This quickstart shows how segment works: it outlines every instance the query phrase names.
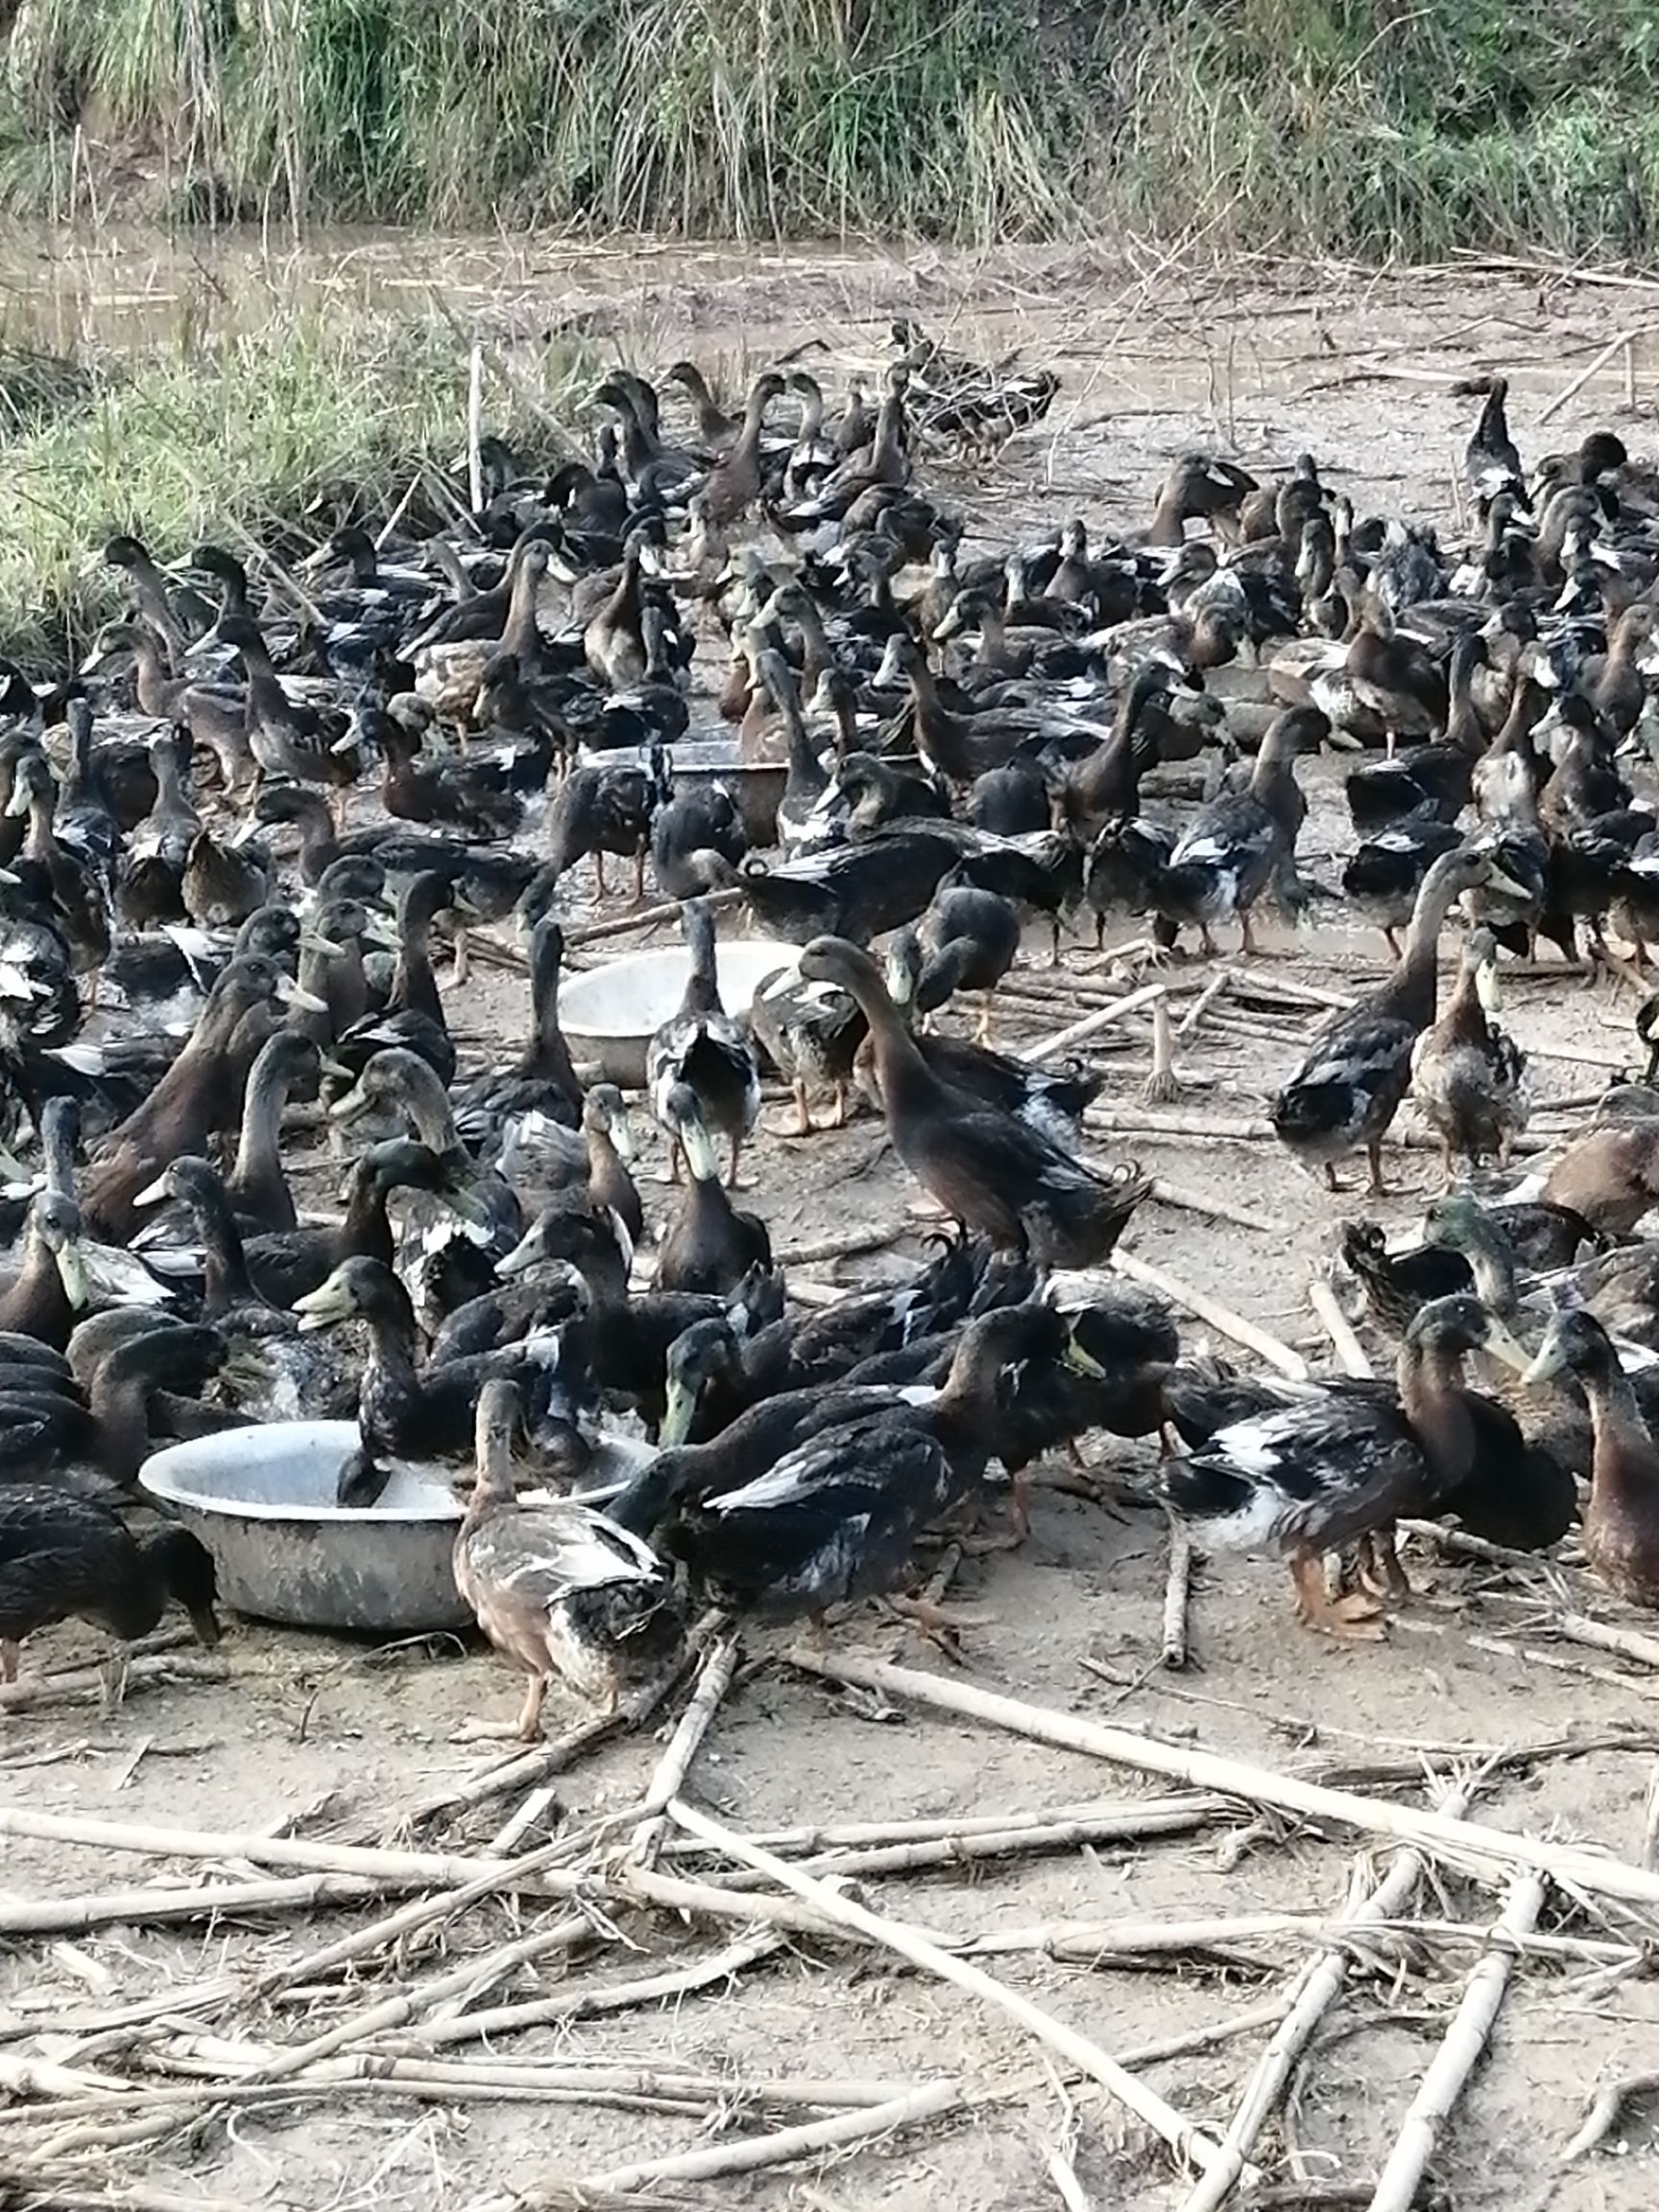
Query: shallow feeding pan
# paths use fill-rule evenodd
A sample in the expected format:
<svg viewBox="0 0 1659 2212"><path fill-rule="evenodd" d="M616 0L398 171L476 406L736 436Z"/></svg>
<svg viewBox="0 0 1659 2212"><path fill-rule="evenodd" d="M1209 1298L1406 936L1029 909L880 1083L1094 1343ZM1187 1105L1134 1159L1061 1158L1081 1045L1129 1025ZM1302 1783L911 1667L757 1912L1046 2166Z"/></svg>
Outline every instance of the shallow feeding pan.
<svg viewBox="0 0 1659 2212"><path fill-rule="evenodd" d="M560 991L559 1009L561 1025L574 1062L596 1064L605 1079L627 1091L643 1089L646 1078L646 1056L651 1038L679 1009L690 971L689 953L682 946L624 957L565 980ZM717 975L723 1008L735 1019L746 1019L758 986L776 970L794 967L800 948L785 941L767 938L736 938L716 944Z"/></svg>
<svg viewBox="0 0 1659 2212"><path fill-rule="evenodd" d="M172 1446L150 1456L140 1472L140 1484L202 1541L214 1558L220 1598L238 1612L293 1625L373 1634L411 1634L461 1627L472 1619L453 1585L452 1546L465 1507L443 1469L394 1461L387 1485L373 1506L351 1508L334 1504L339 1471L360 1442L355 1421L272 1422ZM654 1455L649 1447L618 1435L604 1436L579 1488L582 1495L611 1491Z"/></svg>

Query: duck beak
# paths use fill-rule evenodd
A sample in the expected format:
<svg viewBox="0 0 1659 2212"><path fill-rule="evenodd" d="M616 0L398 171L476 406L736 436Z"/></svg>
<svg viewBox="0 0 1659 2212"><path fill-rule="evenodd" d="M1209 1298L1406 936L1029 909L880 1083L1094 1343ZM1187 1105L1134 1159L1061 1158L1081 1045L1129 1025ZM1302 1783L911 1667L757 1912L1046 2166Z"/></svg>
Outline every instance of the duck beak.
<svg viewBox="0 0 1659 2212"><path fill-rule="evenodd" d="M349 1122L371 1110L374 1101L360 1082L354 1082L352 1089L329 1107L329 1116L332 1120L343 1123ZM349 1070L341 1069L339 1074L349 1074Z"/></svg>
<svg viewBox="0 0 1659 2212"><path fill-rule="evenodd" d="M1104 1380L1108 1371L1078 1341L1069 1328L1067 1348L1063 1356L1066 1364L1081 1375L1097 1380Z"/></svg>
<svg viewBox="0 0 1659 2212"><path fill-rule="evenodd" d="M1503 1322L1495 1315L1489 1315L1484 1348L1497 1358L1519 1374L1530 1378L1532 1370L1537 1364L1516 1339Z"/></svg>
<svg viewBox="0 0 1659 2212"><path fill-rule="evenodd" d="M291 1310L300 1316L299 1333L318 1333L348 1318L351 1309L341 1288L332 1276L324 1285L295 1301Z"/></svg>
<svg viewBox="0 0 1659 2212"><path fill-rule="evenodd" d="M659 1435L659 1447L664 1450L673 1449L685 1443L689 1435L697 1407L697 1396L677 1379L670 1379L666 1386L664 1413Z"/></svg>
<svg viewBox="0 0 1659 2212"><path fill-rule="evenodd" d="M495 1261L495 1271L498 1277L511 1280L528 1272L538 1263L541 1256L539 1242L534 1231L527 1233L512 1250Z"/></svg>
<svg viewBox="0 0 1659 2212"><path fill-rule="evenodd" d="M1526 901L1529 896L1526 889L1501 869L1493 865L1489 869L1484 887L1501 895Z"/></svg>
<svg viewBox="0 0 1659 2212"><path fill-rule="evenodd" d="M631 1165L637 1156L637 1143L631 1118L626 1109L613 1117L610 1126L610 1137L613 1148L623 1165Z"/></svg>
<svg viewBox="0 0 1659 2212"><path fill-rule="evenodd" d="M401 940L397 929L391 922L380 917L372 915L367 928L363 934L367 941L383 949L395 951L400 950Z"/></svg>
<svg viewBox="0 0 1659 2212"><path fill-rule="evenodd" d="M84 1261L79 1240L72 1238L63 1242L54 1255L64 1293L71 1307L78 1311L84 1309L89 1301L89 1287Z"/></svg>
<svg viewBox="0 0 1659 2212"><path fill-rule="evenodd" d="M362 741L357 732L349 729L343 736L333 742L329 750L333 756L342 757L355 752Z"/></svg>
<svg viewBox="0 0 1659 2212"><path fill-rule="evenodd" d="M1358 752L1363 750L1360 741L1345 729L1334 723L1322 741L1333 749L1341 752Z"/></svg>
<svg viewBox="0 0 1659 2212"><path fill-rule="evenodd" d="M719 1169L713 1144L707 1128L698 1119L685 1124L677 1131L685 1155L688 1171L699 1182L718 1181Z"/></svg>
<svg viewBox="0 0 1659 2212"><path fill-rule="evenodd" d="M282 974L276 987L276 996L279 1003L299 1011L326 1014L327 1010L326 1001L305 990Z"/></svg>
<svg viewBox="0 0 1659 2212"><path fill-rule="evenodd" d="M248 821L238 827L231 835L228 842L233 849L242 847L257 837L262 827L256 817L251 817Z"/></svg>
<svg viewBox="0 0 1659 2212"><path fill-rule="evenodd" d="M458 1184L445 1189L442 1194L445 1205L465 1222L481 1229L490 1226L489 1210L481 1195L468 1184Z"/></svg>
<svg viewBox="0 0 1659 2212"><path fill-rule="evenodd" d="M321 936L302 933L299 942L301 950L312 952L330 959L344 956L346 948L335 941Z"/></svg>
<svg viewBox="0 0 1659 2212"><path fill-rule="evenodd" d="M145 1209L161 1205L172 1196L164 1174L153 1181L137 1193L132 1203L138 1208Z"/></svg>

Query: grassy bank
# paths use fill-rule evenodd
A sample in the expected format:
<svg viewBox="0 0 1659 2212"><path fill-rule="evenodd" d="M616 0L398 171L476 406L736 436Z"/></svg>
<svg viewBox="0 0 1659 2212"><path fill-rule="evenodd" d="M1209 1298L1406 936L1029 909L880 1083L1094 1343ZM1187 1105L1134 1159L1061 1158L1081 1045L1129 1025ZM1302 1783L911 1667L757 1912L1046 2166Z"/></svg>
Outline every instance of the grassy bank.
<svg viewBox="0 0 1659 2212"><path fill-rule="evenodd" d="M1436 256L1458 245L1643 255L1659 242L1659 24L1642 0L1431 0L1417 7L1351 0L19 0L0 75L0 193L16 212L105 212L133 196L177 217L342 219L453 226L529 221L740 236L881 232L981 238L1059 234L1127 220L1167 231L1206 226L1216 239L1372 256Z"/></svg>
<svg viewBox="0 0 1659 2212"><path fill-rule="evenodd" d="M348 512L376 527L417 485L411 519L431 528L443 517L467 419L468 348L452 325L439 315L398 322L318 312L282 317L257 329L203 342L188 332L129 360L63 363L0 347L0 446L4 452L7 526L0 534L0 650L42 674L75 659L98 625L120 607L119 577L89 558L112 532L135 531L166 561L211 538L247 556L250 538L279 549L313 541ZM551 454L579 363L565 355L546 355L530 371L490 378L489 425L528 451Z"/></svg>

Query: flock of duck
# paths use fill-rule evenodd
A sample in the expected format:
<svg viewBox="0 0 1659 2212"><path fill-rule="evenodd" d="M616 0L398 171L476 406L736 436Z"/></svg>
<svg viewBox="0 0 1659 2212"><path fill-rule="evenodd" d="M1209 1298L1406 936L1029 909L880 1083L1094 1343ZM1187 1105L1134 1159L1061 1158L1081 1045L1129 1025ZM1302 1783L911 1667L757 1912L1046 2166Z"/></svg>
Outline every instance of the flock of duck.
<svg viewBox="0 0 1659 2212"><path fill-rule="evenodd" d="M1406 1593L1393 1525L1425 1514L1530 1551L1578 1528L1586 1561L1624 1597L1659 1604L1659 1252L1634 1234L1659 1189L1659 1092L1620 1085L1540 1184L1504 1187L1527 1104L1525 1056L1492 1015L1500 959L1537 950L1637 981L1659 925L1659 817L1633 786L1652 736L1659 486L1604 432L1526 472L1492 378L1466 451L1474 537L1455 559L1419 523L1358 516L1309 457L1265 483L1207 453L1171 469L1143 530L981 550L919 477L942 444L990 445L1043 418L1056 381L959 355L902 325L891 366L836 408L804 368L762 374L730 417L690 362L673 366L693 425L677 444L650 381L613 370L592 456L541 476L486 439L481 510L374 541L347 508L316 552L262 581L212 544L164 566L132 536L102 548L129 601L72 678L44 688L0 668L0 1111L15 1265L0 1290L0 1659L10 1679L30 1631L75 1614L133 1637L175 1599L215 1635L215 1565L195 1537L138 1503L137 1473L156 1445L269 1419L356 1415L340 1503L373 1507L394 1460L444 1461L469 1489L454 1575L487 1634L527 1674L526 1734L553 1676L602 1701L667 1664L697 1603L817 1624L852 1600L903 1601L925 1535L1002 1503L1018 1542L1030 1464L1096 1431L1157 1441L1146 1477L1201 1540L1284 1557L1304 1621L1334 1635L1371 1637ZM1383 1138L1409 1094L1441 1142L1448 1185L1403 1251L1364 1219L1341 1229L1342 1278L1399 1356L1392 1380L1285 1382L1184 1355L1173 1310L1106 1268L1150 1181L1079 1151L1099 1066L1039 1066L988 1045L995 996L1028 930L1141 915L1164 958L1236 923L1246 958L1263 901L1294 918L1327 896L1298 872L1299 764L1328 746L1352 754L1341 901L1386 936L1387 979L1332 1017L1268 1111L1278 1139L1325 1179L1361 1154L1381 1189ZM867 1102L949 1232L918 1273L802 1311L737 1182L767 1075L787 1088L794 1140ZM617 857L681 907L685 998L650 1040L641 1099L575 1064L560 1024L561 975L577 871ZM532 1006L521 1050L465 1074L448 1015L490 924L520 933ZM741 1008L722 1004L716 916L731 908L799 949ZM657 1453L603 1505L581 1495L602 1423L638 1425ZM668 1137L674 1179L664 1217L650 1220L632 1168L641 1103ZM339 1210L302 1214L291 1178L321 1129ZM736 730L725 781L676 768L722 719ZM1223 673L1247 666L1273 704L1262 730L1230 706ZM1443 1012L1437 951L1457 907L1470 926ZM966 994L974 1034L935 1024Z"/></svg>

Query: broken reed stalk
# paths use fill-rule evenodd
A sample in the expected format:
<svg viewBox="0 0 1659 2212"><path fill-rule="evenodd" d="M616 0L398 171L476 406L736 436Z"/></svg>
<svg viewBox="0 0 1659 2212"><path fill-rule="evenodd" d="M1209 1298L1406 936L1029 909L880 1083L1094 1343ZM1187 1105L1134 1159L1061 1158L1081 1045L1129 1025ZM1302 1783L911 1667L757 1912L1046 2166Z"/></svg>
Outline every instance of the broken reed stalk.
<svg viewBox="0 0 1659 2212"><path fill-rule="evenodd" d="M533 1787L566 1769L576 1759L598 1743L648 1721L684 1678L685 1666L670 1671L625 1700L614 1713L594 1715L581 1720L554 1741L495 1762L469 1782L445 1786L398 1812L399 1821L414 1823L468 1811L522 1788Z"/></svg>
<svg viewBox="0 0 1659 2212"><path fill-rule="evenodd" d="M606 940L638 929L677 921L683 913L685 902L673 899L598 923L578 925L565 932L566 949ZM728 887L703 896L701 902L717 912L741 902L743 895L739 887Z"/></svg>
<svg viewBox="0 0 1659 2212"><path fill-rule="evenodd" d="M1309 1373L1308 1362L1288 1345L1164 1268L1120 1249L1113 1252L1111 1263L1115 1271L1159 1292L1232 1340L1253 1352L1294 1381L1307 1381Z"/></svg>
<svg viewBox="0 0 1659 2212"><path fill-rule="evenodd" d="M1250 2152L1285 2094L1302 2056L1347 1982L1353 1956L1344 1941L1330 1939L1300 1973L1289 2007L1252 2073L1222 2140L1222 2154L1184 2200L1179 2212L1217 2212L1238 2183ZM1361 1929L1394 1917L1408 1904L1424 1870L1424 1855L1408 1845L1395 1853L1382 1879L1339 1916L1342 1928ZM1474 1784L1463 1784L1447 1793L1438 1810L1459 1817L1473 1799Z"/></svg>
<svg viewBox="0 0 1659 2212"><path fill-rule="evenodd" d="M148 1925L244 1913L299 1911L360 1902L381 1894L387 1885L343 1875L312 1874L260 1881L198 1885L174 1888L141 1888L62 1899L15 1900L0 1903L0 1936L80 1934L127 1922Z"/></svg>
<svg viewBox="0 0 1659 2212"><path fill-rule="evenodd" d="M1188 1620L1194 1546L1189 1533L1173 1515L1168 1515L1169 1559L1165 1591L1160 1655L1162 1666L1170 1671L1183 1671L1189 1663Z"/></svg>
<svg viewBox="0 0 1659 2212"><path fill-rule="evenodd" d="M103 1705L109 1694L103 1667L88 1667L0 1684L0 1713L24 1710L39 1705ZM169 1651L132 1658L123 1669L122 1683L124 1695L136 1686L193 1681L223 1683L231 1677L226 1659L215 1654Z"/></svg>
<svg viewBox="0 0 1659 2212"><path fill-rule="evenodd" d="M1598 2094L1581 2127L1560 2153L1559 2164L1565 2167L1598 2148L1614 2129L1626 2104L1659 2090L1659 2073L1642 2073L1623 2078L1610 2084Z"/></svg>
<svg viewBox="0 0 1659 2212"><path fill-rule="evenodd" d="M668 1810L678 1825L716 1846L740 1863L754 1867L838 1926L846 1927L1010 2016L1043 2043L1098 2083L1157 2133L1181 2160L1204 2165L1215 2154L1215 2144L1143 2082L1128 2073L1094 2042L970 1962L944 1950L915 1929L874 1912L782 1860L753 1845L678 1799Z"/></svg>
<svg viewBox="0 0 1659 2212"><path fill-rule="evenodd" d="M1163 998L1166 995L1166 985L1158 983L1144 986L1045 1037L1024 1051L1021 1057L1032 1063L1041 1063L1085 1041L1117 1022Z"/></svg>
<svg viewBox="0 0 1659 2212"><path fill-rule="evenodd" d="M1370 2212L1410 2212L1444 2126L1490 2039L1514 1965L1515 1949L1501 1944L1475 1966L1440 2046L1429 2067L1378 2179L1370 2202ZM1530 1869L1517 1874L1508 1887L1495 1932L1513 1940L1532 1933L1544 1905L1550 1885L1546 1874Z"/></svg>
<svg viewBox="0 0 1659 2212"><path fill-rule="evenodd" d="M1330 1336L1345 1375L1354 1379L1373 1380L1373 1366L1362 1345L1342 1312L1330 1284L1318 1278L1309 1287L1310 1304Z"/></svg>
<svg viewBox="0 0 1659 2212"><path fill-rule="evenodd" d="M1230 988L1234 980L1234 971L1224 968L1212 977L1192 1004L1184 1015L1176 1029L1176 1038L1185 1040L1194 1032L1221 996Z"/></svg>
<svg viewBox="0 0 1659 2212"><path fill-rule="evenodd" d="M510 1870L510 1863L459 1855L378 1849L251 1833L221 1833L152 1826L0 1806L0 1835L43 1841L59 1841L159 1857L247 1861L255 1864L361 1877L371 1882L411 1882L463 1887L483 1876L497 1877Z"/></svg>
<svg viewBox="0 0 1659 2212"><path fill-rule="evenodd" d="M466 2212L541 2212L541 2207L636 2194L654 2185L671 2181L696 2181L776 2167L805 2156L878 2137L956 2109L968 2101L966 2089L958 2082L942 2080L879 2105L743 2141L730 2142L582 2176L579 2180L533 2182L511 2197L477 2200Z"/></svg>
<svg viewBox="0 0 1659 2212"><path fill-rule="evenodd" d="M419 2035L421 2046L434 2048L514 2033L529 2028L609 2014L659 2003L733 1980L744 1969L781 1949L789 1939L786 1931L765 1928L744 1936L688 1966L625 1981L565 1989L550 1997L469 2011L429 2024Z"/></svg>
<svg viewBox="0 0 1659 2212"><path fill-rule="evenodd" d="M1211 1194L1201 1192L1160 1176L1153 1181L1150 1196L1153 1202L1217 1220L1257 1233L1264 1233L1270 1226L1259 1214L1247 1212Z"/></svg>
<svg viewBox="0 0 1659 2212"><path fill-rule="evenodd" d="M435 1921L453 1917L483 1898L513 1889L564 1856L562 1844L545 1845L457 1889L444 1890L419 1898L397 1911L288 1964L269 1971L254 1985L263 1996L316 1978L339 1966L397 1942Z"/></svg>
<svg viewBox="0 0 1659 2212"><path fill-rule="evenodd" d="M701 1666L696 1688L656 1769L647 1791L641 1818L629 1844L626 1858L635 1864L654 1866L667 1824L664 1809L680 1794L692 1762L721 1702L732 1684L741 1653L740 1639L733 1633L718 1638L709 1647Z"/></svg>
<svg viewBox="0 0 1659 2212"><path fill-rule="evenodd" d="M1659 1905L1659 1875L1613 1857L1418 1810L1109 1726L988 1692L959 1679L796 1646L788 1650L790 1664L810 1674L842 1681L967 1718L1138 1771L1166 1775L1189 1785L1311 1820L1412 1842L1483 1871L1498 1870L1506 1876L1519 1866L1543 1872L1565 1887L1647 1906Z"/></svg>
<svg viewBox="0 0 1659 2212"><path fill-rule="evenodd" d="M484 512L484 489L482 452L483 375L483 347L475 341L470 348L469 363L468 418L468 461L469 504L472 516L481 518Z"/></svg>
<svg viewBox="0 0 1659 2212"><path fill-rule="evenodd" d="M1617 335L1539 412L1537 422L1541 425L1549 421L1567 404L1610 363L1621 350L1630 348L1636 338L1642 334L1640 330L1626 330Z"/></svg>

